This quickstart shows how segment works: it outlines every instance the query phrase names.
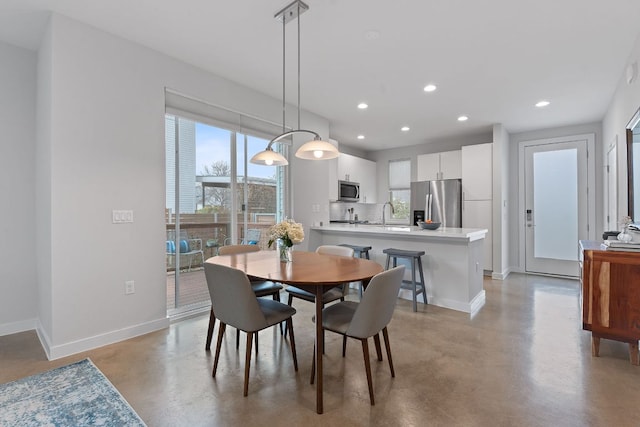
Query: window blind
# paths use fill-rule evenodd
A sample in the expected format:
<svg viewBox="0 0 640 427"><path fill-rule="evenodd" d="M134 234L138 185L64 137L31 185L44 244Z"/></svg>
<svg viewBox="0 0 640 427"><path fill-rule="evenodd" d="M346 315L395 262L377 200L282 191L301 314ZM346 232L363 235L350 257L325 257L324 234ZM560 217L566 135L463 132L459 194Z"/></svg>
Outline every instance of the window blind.
<svg viewBox="0 0 640 427"><path fill-rule="evenodd" d="M409 159L403 160L395 160L389 161L389 190L395 190L410 189L410 179L411 163Z"/></svg>
<svg viewBox="0 0 640 427"><path fill-rule="evenodd" d="M180 116L192 120L243 134L248 134L268 140L270 140L283 132L282 124L280 124L229 109L225 107L215 105L206 101L192 97L177 93L176 91L166 88L165 91L165 113Z"/></svg>

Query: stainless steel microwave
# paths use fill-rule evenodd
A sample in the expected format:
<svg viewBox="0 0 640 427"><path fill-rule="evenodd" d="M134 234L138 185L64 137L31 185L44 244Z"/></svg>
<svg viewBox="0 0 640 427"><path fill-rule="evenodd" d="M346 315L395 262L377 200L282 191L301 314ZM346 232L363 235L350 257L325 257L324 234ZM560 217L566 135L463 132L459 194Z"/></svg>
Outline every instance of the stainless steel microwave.
<svg viewBox="0 0 640 427"><path fill-rule="evenodd" d="M343 181L341 180L337 182L339 187L338 196L338 200L346 202L358 202L360 199L360 184L355 182Z"/></svg>

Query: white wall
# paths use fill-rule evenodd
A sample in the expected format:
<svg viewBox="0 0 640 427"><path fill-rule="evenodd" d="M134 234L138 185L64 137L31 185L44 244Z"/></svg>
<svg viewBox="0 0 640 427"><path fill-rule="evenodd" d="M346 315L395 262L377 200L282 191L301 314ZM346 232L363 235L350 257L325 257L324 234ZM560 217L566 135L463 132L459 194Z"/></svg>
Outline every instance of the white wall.
<svg viewBox="0 0 640 427"><path fill-rule="evenodd" d="M509 261L512 271L524 271L524 266L520 264L520 256L519 219L523 213L519 212L518 199L518 191L520 170L518 157L519 153L519 142L583 134L595 134L595 178L596 182L595 195L595 202L597 207L601 207L604 203L603 194L603 182L602 167L603 161L602 148L602 127L600 123L591 123L579 125L545 129L528 132L509 134L509 141L510 146L509 153L509 199L513 202L509 204ZM596 227L595 236L601 236L603 231L603 209L597 208L596 214L595 222L590 221L590 225Z"/></svg>
<svg viewBox="0 0 640 427"><path fill-rule="evenodd" d="M38 293L32 290L27 299L38 300L39 333L49 358L56 358L168 326L166 312L165 235L164 212L165 200L164 99L165 87L235 110L276 122L281 121L281 102L148 49L59 15L53 15L38 54L37 148L35 155L32 144L10 170L21 173L32 188L27 192L31 205L27 212L37 212L37 218L24 216L25 209L20 210L25 230L37 226ZM316 178L328 174L328 163L292 159L290 167L294 188L295 219L309 226L316 216L328 221L328 180ZM313 129L325 137L330 133L326 119L303 112L302 127ZM134 210L134 223L113 225L110 212L115 209ZM32 262L24 261L15 268L29 271L22 279L36 280ZM125 280L135 280L136 294L124 295ZM35 71L32 58L31 82L26 92L35 96ZM17 314L1 318L0 325L21 320ZM20 301L3 293L3 304L17 305ZM34 192L33 163L39 168L36 180L38 189ZM322 204L322 213L312 213L312 204ZM14 79L6 78L1 84L15 85ZM31 319L36 313L34 304L28 312ZM292 153L303 142L296 140ZM33 233L28 248L33 251ZM32 141L36 127L30 127Z"/></svg>
<svg viewBox="0 0 640 427"><path fill-rule="evenodd" d="M602 123L603 137L603 155L606 159L606 151L611 143L617 142L618 166L618 213L621 218L628 213L627 183L626 126L634 114L640 107L640 75L631 84L627 83L626 73L622 73L613 97ZM627 65L640 62L640 35L629 57ZM616 217L615 221L620 220Z"/></svg>
<svg viewBox="0 0 640 427"><path fill-rule="evenodd" d="M499 279L504 279L509 273L511 269L511 264L509 258L510 251L509 240L510 226L509 207L515 199L511 199L509 191L509 172L510 170L509 155L511 148L509 135L505 128L500 124L496 124L493 128L493 198L493 268L492 277Z"/></svg>
<svg viewBox="0 0 640 427"><path fill-rule="evenodd" d="M36 324L37 312L37 305L35 225L35 196L36 174L35 156L36 86L36 69L37 57L34 52L0 43L0 112L0 129L2 129L0 163L0 192L3 198L3 207L0 211L0 233L4 241L0 248L0 269L2 276L0 283L0 335L13 333L34 328Z"/></svg>

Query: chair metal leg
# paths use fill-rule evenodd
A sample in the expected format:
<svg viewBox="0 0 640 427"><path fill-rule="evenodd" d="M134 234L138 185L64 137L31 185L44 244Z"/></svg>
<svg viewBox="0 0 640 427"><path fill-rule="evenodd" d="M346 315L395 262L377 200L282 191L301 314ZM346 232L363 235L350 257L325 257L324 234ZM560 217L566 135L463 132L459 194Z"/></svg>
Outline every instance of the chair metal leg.
<svg viewBox="0 0 640 427"><path fill-rule="evenodd" d="M292 355L294 364L294 368L297 373L298 370L297 355L295 345L295 340L292 321L292 320L291 316L286 322L290 337Z"/></svg>
<svg viewBox="0 0 640 427"><path fill-rule="evenodd" d="M212 377L215 377L216 374L220 351L222 341L225 331L226 327L225 323L220 322L220 324L215 353L214 362L212 373Z"/></svg>
<svg viewBox="0 0 640 427"><path fill-rule="evenodd" d="M286 326L286 322L280 322L279 325L279 330L280 328L281 335L284 335L285 334ZM279 291L275 291L273 295L273 300L278 302L282 301L280 299L280 295Z"/></svg>
<svg viewBox="0 0 640 427"><path fill-rule="evenodd" d="M212 339L212 336L215 325L216 318L212 307L211 309L209 323L206 340L205 349L206 351L210 351L210 347Z"/></svg>
<svg viewBox="0 0 640 427"><path fill-rule="evenodd" d="M418 258L418 266L420 278L422 283L423 293L423 298L424 304L428 304L427 298L426 287L426 283L424 278L422 262L421 258Z"/></svg>
<svg viewBox="0 0 640 427"><path fill-rule="evenodd" d="M393 365L391 352L388 334L387 327L384 327L382 331L385 344L386 351L389 365L392 377L395 377L395 373Z"/></svg>
<svg viewBox="0 0 640 427"><path fill-rule="evenodd" d="M371 371L370 361L369 356L368 341L365 337L365 339L361 339L364 359L365 367L367 378L368 386L369 390L370 402L372 406L375 405L373 390Z"/></svg>
<svg viewBox="0 0 640 427"><path fill-rule="evenodd" d="M313 385L314 383L315 378L316 358L315 354L316 350L316 347L314 342L314 344L312 358L312 362L310 380L310 384Z"/></svg>
<svg viewBox="0 0 640 427"><path fill-rule="evenodd" d="M343 339L342 354L343 359L346 355L346 350L347 336L345 335L343 335Z"/></svg>
<svg viewBox="0 0 640 427"><path fill-rule="evenodd" d="M289 293L287 305L292 306L293 297L291 293L290 295ZM285 339L287 335L287 330L285 327L284 335Z"/></svg>
<svg viewBox="0 0 640 427"><path fill-rule="evenodd" d="M373 337L376 350L376 353L378 361L382 361L383 360L382 357L381 346L379 336L379 334L375 334Z"/></svg>
<svg viewBox="0 0 640 427"><path fill-rule="evenodd" d="M245 367L244 386L243 395L246 397L248 394L248 386L250 369L251 357L251 350L253 338L253 332L247 332L246 347Z"/></svg>
<svg viewBox="0 0 640 427"><path fill-rule="evenodd" d="M415 258L413 258L412 263L411 275L412 277L413 299L412 297L413 303L413 312L417 312L417 291L416 276L415 272L416 262Z"/></svg>

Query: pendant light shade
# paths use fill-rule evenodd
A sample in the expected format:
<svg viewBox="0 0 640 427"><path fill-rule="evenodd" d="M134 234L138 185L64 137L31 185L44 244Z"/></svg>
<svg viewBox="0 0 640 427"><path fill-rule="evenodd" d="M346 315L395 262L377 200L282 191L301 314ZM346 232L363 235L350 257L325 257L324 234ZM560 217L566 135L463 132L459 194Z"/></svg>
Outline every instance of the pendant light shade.
<svg viewBox="0 0 640 427"><path fill-rule="evenodd" d="M302 159L315 160L324 160L336 158L339 156L339 151L334 145L318 138L304 144L296 151L295 156Z"/></svg>
<svg viewBox="0 0 640 427"><path fill-rule="evenodd" d="M272 150L272 149L269 145L265 150L257 153L249 161L254 164L269 166L283 166L288 165L287 159L281 154Z"/></svg>

